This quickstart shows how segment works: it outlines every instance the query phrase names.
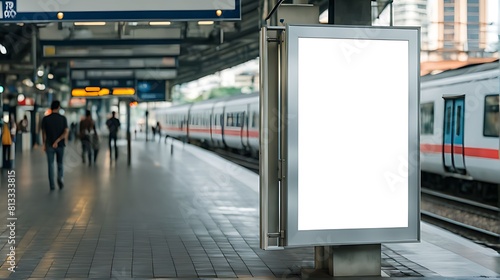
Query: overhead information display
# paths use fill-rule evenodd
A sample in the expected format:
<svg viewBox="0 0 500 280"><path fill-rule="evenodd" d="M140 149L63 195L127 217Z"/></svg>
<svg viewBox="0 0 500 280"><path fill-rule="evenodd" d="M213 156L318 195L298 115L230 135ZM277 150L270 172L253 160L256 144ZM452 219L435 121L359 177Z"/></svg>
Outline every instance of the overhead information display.
<svg viewBox="0 0 500 280"><path fill-rule="evenodd" d="M176 0L143 0L139 1L133 0L67 0L63 1L53 0L40 1L32 0L1 0L0 20L6 22L43 22L66 21L98 21L171 20L233 20L241 18L240 7L240 0L184 0L180 1Z"/></svg>

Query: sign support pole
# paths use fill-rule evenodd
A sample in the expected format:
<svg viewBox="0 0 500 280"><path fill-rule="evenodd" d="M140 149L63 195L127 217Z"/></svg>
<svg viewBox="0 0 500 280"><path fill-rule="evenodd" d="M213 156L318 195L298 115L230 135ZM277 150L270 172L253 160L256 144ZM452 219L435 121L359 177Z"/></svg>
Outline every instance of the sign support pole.
<svg viewBox="0 0 500 280"><path fill-rule="evenodd" d="M260 168L259 172L260 176L260 200L261 248L266 250L273 249L278 249L278 246L283 246L281 243L282 235L280 229L280 196L279 169L279 121L280 115L278 111L279 80L279 36L284 28L263 27L261 30L260 46L261 50L260 63L260 96L259 100L260 112Z"/></svg>

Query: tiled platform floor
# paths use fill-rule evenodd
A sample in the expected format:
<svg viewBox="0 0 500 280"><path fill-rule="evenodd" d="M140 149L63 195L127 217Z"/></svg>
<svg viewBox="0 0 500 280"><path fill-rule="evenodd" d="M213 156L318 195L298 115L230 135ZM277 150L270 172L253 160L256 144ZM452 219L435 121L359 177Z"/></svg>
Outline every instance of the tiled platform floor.
<svg viewBox="0 0 500 280"><path fill-rule="evenodd" d="M259 250L258 176L190 146L175 142L173 155L169 154L171 146L156 142L133 141L132 167L127 167L124 141L118 162L109 163L107 148L103 147L96 166L89 167L81 163L79 145L73 144L66 149L65 162L65 189L49 192L45 155L38 149L16 158L16 273L9 273L7 260L0 267L0 278L99 278L103 279L116 278L299 278L301 268L311 268L313 264L313 248L307 248L267 251ZM383 247L383 273L389 276L418 276L435 277L448 276L410 259L420 256L415 252L420 244L396 244ZM7 223L7 199L6 172L2 171L0 190L0 223ZM6 227L0 227L0 254L5 257L9 252L8 238L9 232ZM450 276L494 276L494 271L479 273L473 269L474 274Z"/></svg>

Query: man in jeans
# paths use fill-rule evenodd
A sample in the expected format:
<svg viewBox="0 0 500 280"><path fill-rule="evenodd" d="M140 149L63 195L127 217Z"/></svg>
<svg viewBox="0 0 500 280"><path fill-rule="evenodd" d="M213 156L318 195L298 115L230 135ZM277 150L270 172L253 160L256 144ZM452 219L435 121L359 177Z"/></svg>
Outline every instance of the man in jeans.
<svg viewBox="0 0 500 280"><path fill-rule="evenodd" d="M51 105L51 114L43 118L42 123L42 128L43 150L47 153L48 169L49 183L51 191L55 189L54 178L54 169L53 164L55 155L57 159L57 181L60 189L64 188L63 177L63 159L65 144L68 134L67 118L59 114L60 106L60 101L54 100Z"/></svg>

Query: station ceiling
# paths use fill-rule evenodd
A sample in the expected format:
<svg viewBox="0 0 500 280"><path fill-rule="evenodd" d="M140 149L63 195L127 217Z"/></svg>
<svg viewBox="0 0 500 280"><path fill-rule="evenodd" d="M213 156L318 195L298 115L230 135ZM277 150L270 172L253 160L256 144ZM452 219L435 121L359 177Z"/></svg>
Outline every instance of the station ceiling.
<svg viewBox="0 0 500 280"><path fill-rule="evenodd" d="M94 74L98 76L126 71L134 71L136 75L141 75L151 79L169 79L172 85L192 81L250 60L259 56L259 31L267 12L267 0L241 0L241 20L216 22L211 25L201 25L195 21L172 21L170 25L151 25L147 22L110 22L100 26L76 25L68 22L36 24L4 24L0 26L0 42L8 52L0 56L0 72L18 80L33 76L32 49L32 41L35 33L38 41L36 52L38 62L49 68L59 82L68 79L69 68L76 68L88 71L93 68L104 70ZM329 0L309 0L308 3L319 6L320 14L328 8ZM379 12L392 0L376 0Z"/></svg>

